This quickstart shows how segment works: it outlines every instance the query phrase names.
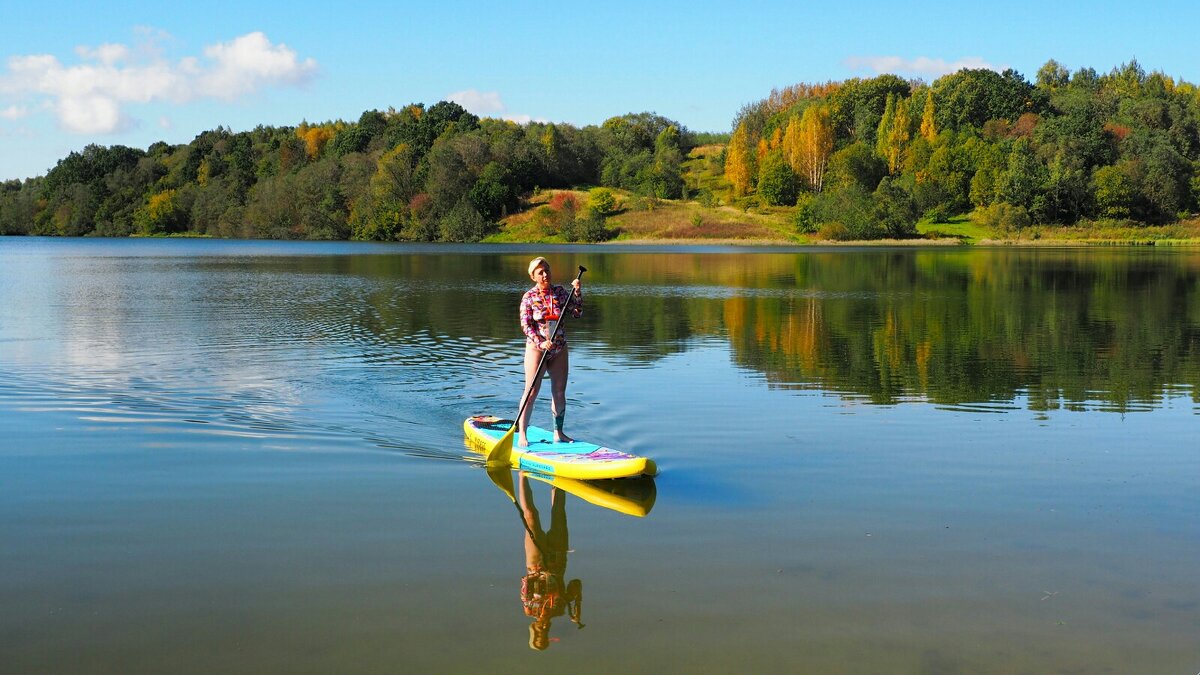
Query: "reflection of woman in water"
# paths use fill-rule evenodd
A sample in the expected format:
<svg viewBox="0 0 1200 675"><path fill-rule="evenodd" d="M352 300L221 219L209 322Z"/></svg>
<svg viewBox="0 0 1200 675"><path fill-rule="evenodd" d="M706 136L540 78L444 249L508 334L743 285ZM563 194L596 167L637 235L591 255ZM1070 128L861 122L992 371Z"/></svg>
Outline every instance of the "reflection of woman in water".
<svg viewBox="0 0 1200 675"><path fill-rule="evenodd" d="M519 504L523 514L526 532L525 538L526 572L521 585L521 599L526 615L535 618L530 627L530 648L545 650L549 644L549 632L551 620L566 613L579 628L583 628L580 618L582 596L581 581L575 578L563 587L569 542L565 508L566 493L558 488L551 488L551 525L548 531L542 531L539 516L525 472L519 472Z"/></svg>

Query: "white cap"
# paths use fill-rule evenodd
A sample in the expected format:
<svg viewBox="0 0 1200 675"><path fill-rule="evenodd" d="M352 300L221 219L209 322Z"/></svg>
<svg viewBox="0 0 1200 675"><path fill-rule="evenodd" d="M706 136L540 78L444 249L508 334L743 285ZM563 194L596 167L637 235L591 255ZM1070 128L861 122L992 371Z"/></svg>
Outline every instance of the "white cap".
<svg viewBox="0 0 1200 675"><path fill-rule="evenodd" d="M549 267L548 261L543 257L539 256L531 260L528 266L527 274L532 275L535 269L540 265L545 265Z"/></svg>

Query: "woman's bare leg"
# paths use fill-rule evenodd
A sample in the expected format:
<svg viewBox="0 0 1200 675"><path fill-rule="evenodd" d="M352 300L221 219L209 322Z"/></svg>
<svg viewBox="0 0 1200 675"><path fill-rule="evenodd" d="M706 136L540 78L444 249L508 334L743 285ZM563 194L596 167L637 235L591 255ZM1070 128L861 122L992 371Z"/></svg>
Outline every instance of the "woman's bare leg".
<svg viewBox="0 0 1200 675"><path fill-rule="evenodd" d="M540 524L540 519L525 472L519 472L518 501L525 523L525 533L524 544L527 570L532 571L545 568L545 562L538 543L534 538L543 536Z"/></svg>
<svg viewBox="0 0 1200 675"><path fill-rule="evenodd" d="M540 389L541 379L538 375L538 368L542 354L541 350L531 344L527 344L524 357L525 387L523 391L523 397L518 403L518 407L527 395L529 399L518 421L518 447L528 447L527 429L532 410L535 404Z"/></svg>
<svg viewBox="0 0 1200 675"><path fill-rule="evenodd" d="M573 440L563 432L563 423L565 418L566 404L566 393L569 371L569 359L568 350L564 348L561 352L551 359L548 368L551 380L552 410L555 420L554 438L555 442L573 442Z"/></svg>

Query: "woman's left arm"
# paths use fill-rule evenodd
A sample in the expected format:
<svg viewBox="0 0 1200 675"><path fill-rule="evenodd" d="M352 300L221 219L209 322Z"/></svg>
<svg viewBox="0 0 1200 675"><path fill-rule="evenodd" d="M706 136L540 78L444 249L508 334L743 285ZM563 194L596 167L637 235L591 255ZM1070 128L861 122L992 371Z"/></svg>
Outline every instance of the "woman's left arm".
<svg viewBox="0 0 1200 675"><path fill-rule="evenodd" d="M564 308L569 311L574 318L580 317L583 310L583 303L581 286L577 286L580 280L576 279L571 283L575 288L575 293L571 299L569 304ZM563 293L569 293L564 287ZM566 298L562 299L565 303Z"/></svg>

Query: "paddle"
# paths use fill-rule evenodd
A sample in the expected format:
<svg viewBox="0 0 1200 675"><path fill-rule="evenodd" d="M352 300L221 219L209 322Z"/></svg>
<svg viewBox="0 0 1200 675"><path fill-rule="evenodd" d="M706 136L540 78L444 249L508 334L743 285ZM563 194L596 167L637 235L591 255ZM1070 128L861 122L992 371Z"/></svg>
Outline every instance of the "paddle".
<svg viewBox="0 0 1200 675"><path fill-rule="evenodd" d="M502 465L506 466L510 464L513 438L534 388L530 386L524 397L511 427L487 452L486 461L487 465ZM552 343L566 319L566 314L575 294L575 289L573 285L558 321L556 322L553 333L547 338ZM536 383L541 376L549 351L544 351L539 361L536 373L531 383ZM576 280L581 279L582 274L588 270L583 266L579 266Z"/></svg>

